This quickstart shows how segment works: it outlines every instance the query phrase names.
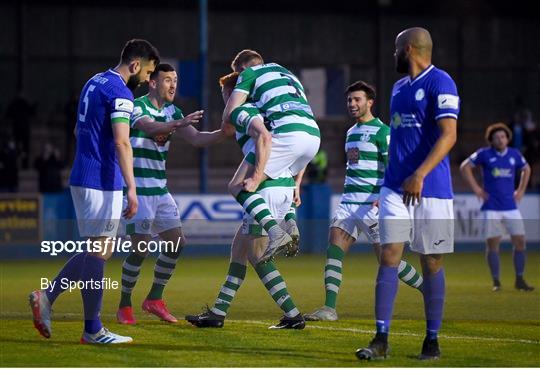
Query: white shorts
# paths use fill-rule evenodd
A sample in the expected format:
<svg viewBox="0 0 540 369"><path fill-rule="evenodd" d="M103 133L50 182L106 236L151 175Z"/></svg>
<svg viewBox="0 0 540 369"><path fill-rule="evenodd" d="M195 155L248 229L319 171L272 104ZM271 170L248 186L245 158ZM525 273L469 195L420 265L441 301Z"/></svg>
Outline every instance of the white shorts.
<svg viewBox="0 0 540 369"><path fill-rule="evenodd" d="M271 153L265 168L264 172L268 177L273 179L292 175L294 176L307 166L308 163L314 158L318 151L320 146L320 138L304 132L291 132L289 133L272 135L272 144Z"/></svg>
<svg viewBox="0 0 540 369"><path fill-rule="evenodd" d="M364 233L371 244L380 243L380 239L378 221L379 210L376 206L355 204L340 204L330 224L330 227L336 227L341 229L347 233L356 240L362 231Z"/></svg>
<svg viewBox="0 0 540 369"><path fill-rule="evenodd" d="M437 254L452 253L454 249L454 222L453 199L421 198L420 204L413 206L406 206L403 202L402 195L382 186L380 193L379 202L379 221L381 244L409 242L412 251L422 254Z"/></svg>
<svg viewBox="0 0 540 369"><path fill-rule="evenodd" d="M517 208L513 210L501 211L488 210L482 211L484 218L484 230L485 238L491 238L503 236L505 230L510 236L524 235L525 233L524 225L521 213Z"/></svg>
<svg viewBox="0 0 540 369"><path fill-rule="evenodd" d="M158 234L174 228L178 228L182 226L178 207L171 194L167 194L151 196L137 196L138 200L138 210L135 216L129 220L123 220L122 224L125 225L125 234ZM127 198L124 198L124 206L127 206Z"/></svg>
<svg viewBox="0 0 540 369"><path fill-rule="evenodd" d="M284 220L286 214L291 210L294 193L294 187L268 187L257 191L266 202L274 219L278 222L278 224ZM241 228L241 234L257 236L265 236L268 234L257 221L248 214L244 212L243 216L243 220Z"/></svg>
<svg viewBox="0 0 540 369"><path fill-rule="evenodd" d="M103 191L90 188L75 186L70 186L71 193L78 224L79 233L81 237L115 237L117 232L122 210L122 191Z"/></svg>

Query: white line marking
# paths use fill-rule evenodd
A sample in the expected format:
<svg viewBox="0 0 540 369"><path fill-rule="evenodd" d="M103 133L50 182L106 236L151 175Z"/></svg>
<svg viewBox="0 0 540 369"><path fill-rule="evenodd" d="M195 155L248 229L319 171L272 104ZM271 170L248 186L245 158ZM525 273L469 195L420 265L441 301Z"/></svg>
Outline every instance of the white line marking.
<svg viewBox="0 0 540 369"><path fill-rule="evenodd" d="M536 340L517 339L505 338L470 336L452 336L441 334L440 338L455 340L463 340L484 341L510 343L522 343L527 344L540 345L540 341ZM316 325L307 322L306 328L311 329L315 329L331 331L338 331L365 334L375 334L374 330L368 330L355 328L339 327L332 327ZM31 314L16 312L2 312L0 315L0 319L13 318L27 318L31 321ZM269 321L245 320L239 320L227 319L227 322L245 324L270 326L273 322ZM425 335L411 332L398 332L392 331L390 335L409 337L423 337ZM70 313L57 313L56 315L60 317L66 317L82 319L82 314ZM101 317L107 319L116 319L115 314L101 314Z"/></svg>

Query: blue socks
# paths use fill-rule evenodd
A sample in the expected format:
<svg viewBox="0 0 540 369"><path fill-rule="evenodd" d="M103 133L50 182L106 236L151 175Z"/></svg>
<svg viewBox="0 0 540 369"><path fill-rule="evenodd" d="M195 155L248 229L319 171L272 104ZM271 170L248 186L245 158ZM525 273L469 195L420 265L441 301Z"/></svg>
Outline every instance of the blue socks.
<svg viewBox="0 0 540 369"><path fill-rule="evenodd" d="M428 276L424 274L424 287L423 292L426 322L426 336L431 339L436 339L442 323L443 310L445 294L445 280L444 269L441 268L437 273Z"/></svg>
<svg viewBox="0 0 540 369"><path fill-rule="evenodd" d="M60 271L54 280L54 287L52 290L48 289L45 292L48 299L51 305L53 304L56 299L65 289L62 288L61 279L66 278L70 281L79 281L81 278L81 273L83 269L87 253L83 252L75 255L69 259Z"/></svg>
<svg viewBox="0 0 540 369"><path fill-rule="evenodd" d="M499 253L496 251L488 251L486 255L486 257L491 274L493 280L494 279L499 280L499 268L500 270Z"/></svg>
<svg viewBox="0 0 540 369"><path fill-rule="evenodd" d="M100 319L100 313L103 295L103 289L86 288L81 290L83 302L85 319L85 330L87 333L94 334L100 331L102 327ZM105 260L92 255L87 255L81 277L81 281L89 281L92 279L95 281L102 281L104 274L104 268Z"/></svg>
<svg viewBox="0 0 540 369"><path fill-rule="evenodd" d="M375 306L376 326L378 334L388 334L391 320L394 303L398 287L398 267L389 267L380 265L379 268L376 282L375 301Z"/></svg>
<svg viewBox="0 0 540 369"><path fill-rule="evenodd" d="M513 256L513 260L516 276L517 277L522 277L524 273L526 258L526 251L524 250L519 251L514 249Z"/></svg>

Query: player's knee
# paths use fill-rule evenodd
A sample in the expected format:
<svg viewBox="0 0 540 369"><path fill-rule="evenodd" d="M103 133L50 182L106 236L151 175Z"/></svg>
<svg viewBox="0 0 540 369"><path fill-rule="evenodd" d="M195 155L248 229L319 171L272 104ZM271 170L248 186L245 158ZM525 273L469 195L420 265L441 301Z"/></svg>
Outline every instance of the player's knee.
<svg viewBox="0 0 540 369"><path fill-rule="evenodd" d="M392 267L397 267L399 264L401 260L401 256L402 252L398 249L393 247L382 247L382 249L380 253L380 265Z"/></svg>

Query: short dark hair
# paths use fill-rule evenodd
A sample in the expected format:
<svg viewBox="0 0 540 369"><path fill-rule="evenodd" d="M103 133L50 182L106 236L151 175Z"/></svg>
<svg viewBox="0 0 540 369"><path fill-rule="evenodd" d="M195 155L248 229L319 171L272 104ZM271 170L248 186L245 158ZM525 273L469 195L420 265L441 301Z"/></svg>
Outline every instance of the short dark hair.
<svg viewBox="0 0 540 369"><path fill-rule="evenodd" d="M154 80L155 79L158 77L160 71L161 72L174 72L175 70L175 68L171 65L167 63L159 63L154 70L150 75L150 79Z"/></svg>
<svg viewBox="0 0 540 369"><path fill-rule="evenodd" d="M132 39L127 42L122 50L121 55L121 64L129 64L133 59L139 58L146 59L150 61L154 61L155 65L159 64L160 58L158 50L149 42L147 40L139 39Z"/></svg>
<svg viewBox="0 0 540 369"><path fill-rule="evenodd" d="M364 91L366 95L369 100L375 100L376 98L376 91L374 87L366 82L360 80L353 83L347 87L345 91L345 95L347 95L352 92L357 91Z"/></svg>
<svg viewBox="0 0 540 369"><path fill-rule="evenodd" d="M242 66L254 64L260 64L264 63L262 56L257 52L253 50L248 49L244 49L237 54L233 60L231 64L232 71L239 72Z"/></svg>
<svg viewBox="0 0 540 369"><path fill-rule="evenodd" d="M513 140L512 139L512 132L509 127L505 124L501 122L500 122L489 125L486 130L485 137L486 141L491 144L493 135L495 133L498 131L504 131L506 134L509 141Z"/></svg>

